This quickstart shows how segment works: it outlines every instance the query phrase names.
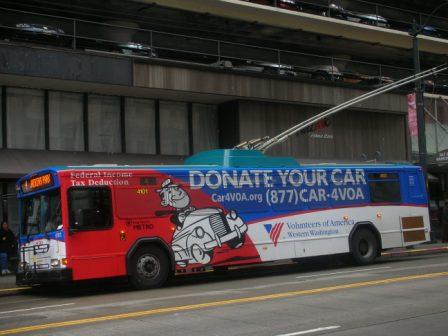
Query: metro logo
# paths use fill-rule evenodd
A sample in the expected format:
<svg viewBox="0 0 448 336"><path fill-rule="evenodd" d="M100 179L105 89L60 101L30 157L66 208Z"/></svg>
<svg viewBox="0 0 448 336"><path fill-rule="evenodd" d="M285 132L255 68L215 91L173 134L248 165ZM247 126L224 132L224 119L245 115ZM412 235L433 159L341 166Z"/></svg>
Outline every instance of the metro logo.
<svg viewBox="0 0 448 336"><path fill-rule="evenodd" d="M271 241L274 243L274 246L277 246L278 240L282 229L284 225L284 223L283 222L279 223L276 223L273 227L272 224L264 224L264 226L267 232L270 236Z"/></svg>

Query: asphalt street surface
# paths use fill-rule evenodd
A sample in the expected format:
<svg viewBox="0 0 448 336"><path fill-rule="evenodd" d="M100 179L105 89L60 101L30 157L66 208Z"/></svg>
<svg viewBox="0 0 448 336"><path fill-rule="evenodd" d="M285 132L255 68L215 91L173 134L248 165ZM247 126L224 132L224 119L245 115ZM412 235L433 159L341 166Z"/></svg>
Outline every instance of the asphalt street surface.
<svg viewBox="0 0 448 336"><path fill-rule="evenodd" d="M305 265L300 264L259 266L246 269L236 269L223 273L211 273L181 276L170 282L166 287L154 290L134 291L121 281L106 281L86 283L58 288L39 288L15 290L0 290L0 335L250 335L290 336L301 335L448 335L448 254L430 255L387 259L365 267L359 267L337 264L333 261L310 262Z"/></svg>

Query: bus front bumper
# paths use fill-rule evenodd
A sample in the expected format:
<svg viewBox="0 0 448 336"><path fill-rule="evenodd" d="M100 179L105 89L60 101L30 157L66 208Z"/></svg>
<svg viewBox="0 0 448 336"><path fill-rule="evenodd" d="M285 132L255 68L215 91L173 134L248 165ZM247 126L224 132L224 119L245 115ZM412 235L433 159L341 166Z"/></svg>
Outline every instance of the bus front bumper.
<svg viewBox="0 0 448 336"><path fill-rule="evenodd" d="M72 269L55 269L53 270L25 271L27 272L20 271L16 273L16 284L20 286L24 286L38 284L54 282L64 282L73 280L72 273Z"/></svg>

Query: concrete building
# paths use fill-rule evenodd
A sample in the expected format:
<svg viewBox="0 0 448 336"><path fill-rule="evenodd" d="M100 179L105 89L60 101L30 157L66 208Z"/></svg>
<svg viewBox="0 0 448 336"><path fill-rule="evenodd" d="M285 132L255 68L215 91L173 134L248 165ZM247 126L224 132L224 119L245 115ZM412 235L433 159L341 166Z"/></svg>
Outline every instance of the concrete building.
<svg viewBox="0 0 448 336"><path fill-rule="evenodd" d="M412 39L409 34L413 20L423 23L437 2L397 1L394 9L385 1L370 3L359 1L324 1L156 0L60 1L56 3L40 0L16 2L0 0L0 49L1 121L0 177L2 201L0 216L9 220L14 228L18 223L14 181L21 175L46 166L106 163L129 164L156 164L181 163L186 156L203 150L232 147L244 140L277 133L315 114L383 84L413 73ZM410 86L355 106L303 132L269 152L273 155L291 155L302 161L396 161L413 160L413 139L408 135L406 95L414 89ZM448 148L446 136L448 117L443 98L448 82L442 75L425 83L427 91L432 93L428 106L434 102L439 108L428 117L428 148L434 164L430 169L440 188L436 190L438 208L446 190L445 168L436 162L437 153ZM432 30L418 35L422 69L442 63L448 52L447 6L430 18Z"/></svg>

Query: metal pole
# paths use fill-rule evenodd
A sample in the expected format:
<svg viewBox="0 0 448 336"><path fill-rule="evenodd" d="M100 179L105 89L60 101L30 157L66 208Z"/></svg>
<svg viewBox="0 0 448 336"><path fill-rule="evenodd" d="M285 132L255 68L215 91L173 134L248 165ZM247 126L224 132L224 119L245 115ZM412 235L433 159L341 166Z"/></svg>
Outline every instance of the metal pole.
<svg viewBox="0 0 448 336"><path fill-rule="evenodd" d="M73 39L72 46L75 51L76 49L76 27L77 29L76 25L76 21L74 18L73 23Z"/></svg>
<svg viewBox="0 0 448 336"><path fill-rule="evenodd" d="M422 168L426 182L427 180L427 156L426 139L424 107L424 97L422 84L422 80L420 79L416 81L415 89L416 99L417 120L418 136L419 160L419 164ZM414 68L415 74L420 72L419 45L418 44L418 29L417 24L414 20L414 31L412 35Z"/></svg>
<svg viewBox="0 0 448 336"><path fill-rule="evenodd" d="M280 50L277 50L277 65L278 63L277 74L279 74L280 76L281 72L281 68L280 70L281 64L281 59Z"/></svg>
<svg viewBox="0 0 448 336"><path fill-rule="evenodd" d="M382 77L382 67L380 63L379 68L379 74L378 85L382 85L383 82Z"/></svg>

